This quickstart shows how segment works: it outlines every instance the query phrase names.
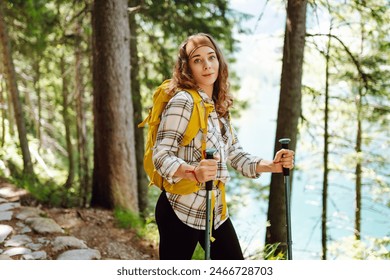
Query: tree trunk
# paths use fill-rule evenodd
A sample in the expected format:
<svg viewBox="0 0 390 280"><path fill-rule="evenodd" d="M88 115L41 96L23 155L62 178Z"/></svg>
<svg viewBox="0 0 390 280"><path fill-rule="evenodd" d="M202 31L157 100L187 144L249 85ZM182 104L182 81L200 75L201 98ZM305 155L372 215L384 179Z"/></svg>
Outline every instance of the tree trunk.
<svg viewBox="0 0 390 280"><path fill-rule="evenodd" d="M10 41L8 36L3 14L2 4L0 2L0 41L1 47L7 86L8 90L11 94L13 107L17 126L20 145L22 153L24 168L23 173L33 178L34 176L33 165L31 159L28 143L27 136L26 127L19 95L19 91L17 87L16 75L12 57Z"/></svg>
<svg viewBox="0 0 390 280"><path fill-rule="evenodd" d="M359 91L359 96L356 97L357 115L357 127L356 144L355 151L357 156L357 160L355 168L355 190L356 188L355 201L356 205L355 206L355 236L356 240L361 240L361 212L362 204L361 206L362 194L362 165L361 161L362 145L362 122L361 118L362 104L363 95L362 97L362 89L360 86Z"/></svg>
<svg viewBox="0 0 390 280"><path fill-rule="evenodd" d="M6 131L5 133L6 127L5 123L6 117L6 110L5 106L0 106L1 118L1 127L0 144L0 148L3 148L5 143L5 139ZM3 95L3 84L1 80L0 81L0 104L5 104L5 99ZM0 73L2 73L1 68L1 64L0 67Z"/></svg>
<svg viewBox="0 0 390 280"><path fill-rule="evenodd" d="M72 187L75 175L74 155L72 142L71 141L71 131L70 127L71 121L68 108L69 108L69 102L68 83L67 74L65 70L65 59L62 54L60 63L62 80L62 104L63 106L62 115L64 123L65 131L66 148L68 156L68 176L66 181L64 185L65 189L68 190ZM67 195L65 195L62 202L64 207L66 206L67 202Z"/></svg>
<svg viewBox="0 0 390 280"><path fill-rule="evenodd" d="M285 33L283 56L280 96L277 122L276 137L274 151L280 150L280 145L278 139L286 137L291 138L290 149L295 150L298 130L298 123L301 113L301 90L302 70L306 28L306 10L307 0L289 0L287 8L287 17ZM283 179L283 174L272 174L271 179L268 214L268 220L271 225L267 228L266 237L266 244L281 243L279 249L282 253L287 251L286 236L286 208L284 196Z"/></svg>
<svg viewBox="0 0 390 280"><path fill-rule="evenodd" d="M91 205L107 208L117 208L138 212L137 181L134 135L133 108L131 99L130 76L130 57L129 46L130 42L129 23L127 8L127 0L95 0L93 14L93 83L94 105L94 164L92 198Z"/></svg>
<svg viewBox="0 0 390 280"><path fill-rule="evenodd" d="M362 190L362 176L363 178L362 169L362 159L361 155L362 151L362 137L363 139L362 122L363 117L362 115L363 103L364 93L363 95L364 84L361 82L359 82L358 89L358 94L356 97L357 123L357 129L356 140L355 151L357 158L355 169L355 206L355 236L356 240L361 240L361 228ZM362 58L364 54L364 50L365 30L365 26L363 22L361 22L361 42L360 55Z"/></svg>
<svg viewBox="0 0 390 280"><path fill-rule="evenodd" d="M329 56L331 45L331 32L332 24L329 31L327 49L325 57L326 61L325 84L325 99L324 122L324 143L323 164L324 168L323 175L322 205L321 226L321 236L322 250L322 254L321 259L326 260L327 258L327 209L328 187L328 180L329 168L328 164L329 150L329 132L328 128L329 122L329 78L330 72L329 74L330 54Z"/></svg>
<svg viewBox="0 0 390 280"><path fill-rule="evenodd" d="M80 203L83 207L87 207L89 203L88 198L90 194L90 181L88 157L87 136L87 127L85 114L84 107L85 106L84 97L85 92L83 84L82 63L81 39L82 33L81 23L77 22L76 30L75 47L75 91L76 111L77 139L78 161L78 167L79 182Z"/></svg>
<svg viewBox="0 0 390 280"><path fill-rule="evenodd" d="M144 148L144 135L143 128L137 128L138 124L142 121L142 108L139 77L139 63L137 43L137 23L135 19L136 9L129 14L130 38L131 74L131 89L134 112L134 123L135 147L137 167L138 197L140 214L145 218L146 213L145 213L148 203L148 180L143 168ZM132 0L129 5L132 7L139 5L138 0Z"/></svg>
<svg viewBox="0 0 390 280"><path fill-rule="evenodd" d="M42 109L41 88L39 82L40 84L41 75L41 71L39 63L40 63L41 59L40 54L37 54L38 57L35 58L33 63L34 71L33 80L34 88L37 98L37 115L34 119L34 123L36 131L36 138L38 139L39 147L40 150L42 142L41 136L42 138L42 131L41 133L42 128L41 124L42 116Z"/></svg>

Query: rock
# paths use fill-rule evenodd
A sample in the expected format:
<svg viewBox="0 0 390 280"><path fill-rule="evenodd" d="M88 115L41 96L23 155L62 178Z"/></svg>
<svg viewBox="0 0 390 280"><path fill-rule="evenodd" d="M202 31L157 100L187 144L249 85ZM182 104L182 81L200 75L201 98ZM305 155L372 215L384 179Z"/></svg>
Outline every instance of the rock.
<svg viewBox="0 0 390 280"><path fill-rule="evenodd" d="M101 253L97 250L88 248L86 242L73 236L58 236L59 233L63 235L64 230L56 221L51 219L41 208L21 206L21 201L20 196L26 194L25 190L21 190L12 185L5 185L0 182L0 221L11 221L10 225L0 224L0 260L11 260L15 259L32 260L60 259L61 260L86 260L101 259ZM75 226L79 222L77 218L73 218L74 222L68 225ZM69 221L69 216L59 217Z"/></svg>
<svg viewBox="0 0 390 280"><path fill-rule="evenodd" d="M37 239L38 242L42 244L47 245L50 243L50 239L49 241L48 239L44 237L41 237Z"/></svg>
<svg viewBox="0 0 390 280"><path fill-rule="evenodd" d="M29 236L25 235L14 235L13 237L5 242L5 246L10 247L17 247L22 246L33 241L31 239Z"/></svg>
<svg viewBox="0 0 390 280"><path fill-rule="evenodd" d="M47 253L44 251L36 251L38 252L33 252L30 254L26 254L22 256L22 259L25 260L43 260L47 259Z"/></svg>
<svg viewBox="0 0 390 280"><path fill-rule="evenodd" d="M15 247L7 250L3 253L3 255L7 255L11 257L12 256L21 255L30 254L31 252L31 250L23 247Z"/></svg>
<svg viewBox="0 0 390 280"><path fill-rule="evenodd" d="M59 236L55 238L55 239L52 243L53 247L53 251L57 252L60 251L71 248L80 249L86 249L88 248L84 241L78 239L72 236Z"/></svg>
<svg viewBox="0 0 390 280"><path fill-rule="evenodd" d="M20 203L12 202L8 203L4 203L0 204L0 212L2 211L11 210L15 208L19 208L20 207Z"/></svg>
<svg viewBox="0 0 390 280"><path fill-rule="evenodd" d="M30 227L27 226L23 227L21 230L20 228L20 232L21 234L30 233L32 231Z"/></svg>
<svg viewBox="0 0 390 280"><path fill-rule="evenodd" d="M28 233L32 231L31 228L30 228L23 223L22 222L18 222L17 224L16 222L16 226L19 228L18 231L19 233L23 234Z"/></svg>
<svg viewBox="0 0 390 280"><path fill-rule="evenodd" d="M13 213L12 211L0 211L0 221L10 221L12 219Z"/></svg>
<svg viewBox="0 0 390 280"><path fill-rule="evenodd" d="M38 233L43 233L41 234L48 233L63 233L63 230L53 219L40 217L36 217L32 218L28 218L26 219L26 223L31 226L32 229Z"/></svg>
<svg viewBox="0 0 390 280"><path fill-rule="evenodd" d="M40 249L41 247L42 249L43 244L39 243L27 243L29 244L24 245L28 248L34 251L36 251Z"/></svg>
<svg viewBox="0 0 390 280"><path fill-rule="evenodd" d="M16 216L17 219L21 220L25 220L28 218L35 217L39 217L44 214L46 214L41 209L32 207L22 207L18 214Z"/></svg>
<svg viewBox="0 0 390 280"><path fill-rule="evenodd" d="M0 197L10 200L14 198L17 198L27 193L27 191L23 189L18 188L14 185L6 182L2 182L1 184L0 193Z"/></svg>
<svg viewBox="0 0 390 280"><path fill-rule="evenodd" d="M7 238L10 233L12 233L13 229L11 226L5 225L1 225L0 223L0 243L1 243Z"/></svg>
<svg viewBox="0 0 390 280"><path fill-rule="evenodd" d="M101 256L99 251L98 250L90 249L74 249L76 250L72 250L66 251L58 256L57 259L58 260L97 260L101 259Z"/></svg>

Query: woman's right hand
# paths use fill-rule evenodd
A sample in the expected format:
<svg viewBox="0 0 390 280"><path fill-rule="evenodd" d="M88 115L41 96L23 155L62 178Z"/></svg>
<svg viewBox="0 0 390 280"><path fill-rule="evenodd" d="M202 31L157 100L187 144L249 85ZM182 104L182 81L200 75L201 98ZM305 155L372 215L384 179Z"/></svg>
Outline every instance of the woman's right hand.
<svg viewBox="0 0 390 280"><path fill-rule="evenodd" d="M217 171L217 167L218 161L215 159L203 159L195 169L195 174L199 182L203 183L209 181L214 180L216 179Z"/></svg>

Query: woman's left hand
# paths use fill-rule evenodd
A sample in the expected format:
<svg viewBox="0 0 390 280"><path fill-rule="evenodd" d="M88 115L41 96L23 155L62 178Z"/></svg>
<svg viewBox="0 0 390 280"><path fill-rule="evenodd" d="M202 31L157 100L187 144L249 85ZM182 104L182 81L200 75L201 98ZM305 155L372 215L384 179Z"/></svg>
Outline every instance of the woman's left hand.
<svg viewBox="0 0 390 280"><path fill-rule="evenodd" d="M292 169L294 166L294 151L286 149L282 149L277 152L273 161L273 162L277 168L277 172L282 172L282 169L285 168Z"/></svg>

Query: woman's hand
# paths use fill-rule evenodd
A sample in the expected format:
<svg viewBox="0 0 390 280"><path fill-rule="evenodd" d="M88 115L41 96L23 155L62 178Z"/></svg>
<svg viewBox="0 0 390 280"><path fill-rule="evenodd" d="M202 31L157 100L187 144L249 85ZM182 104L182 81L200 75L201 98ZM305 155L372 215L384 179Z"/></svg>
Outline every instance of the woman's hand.
<svg viewBox="0 0 390 280"><path fill-rule="evenodd" d="M261 160L259 164L257 164L256 171L258 173L264 172L281 173L283 170L283 168L287 168L292 169L294 166L294 151L286 149L280 149L275 155L275 157L273 161L265 160Z"/></svg>
<svg viewBox="0 0 390 280"><path fill-rule="evenodd" d="M292 168L294 167L294 151L286 149L280 149L275 155L275 157L273 161L274 164L276 169L277 170L273 172L279 173L282 172L283 168L293 169Z"/></svg>
<svg viewBox="0 0 390 280"><path fill-rule="evenodd" d="M217 171L217 165L218 161L215 159L202 159L199 164L194 170L198 182L203 183L211 180L215 180L216 179Z"/></svg>

